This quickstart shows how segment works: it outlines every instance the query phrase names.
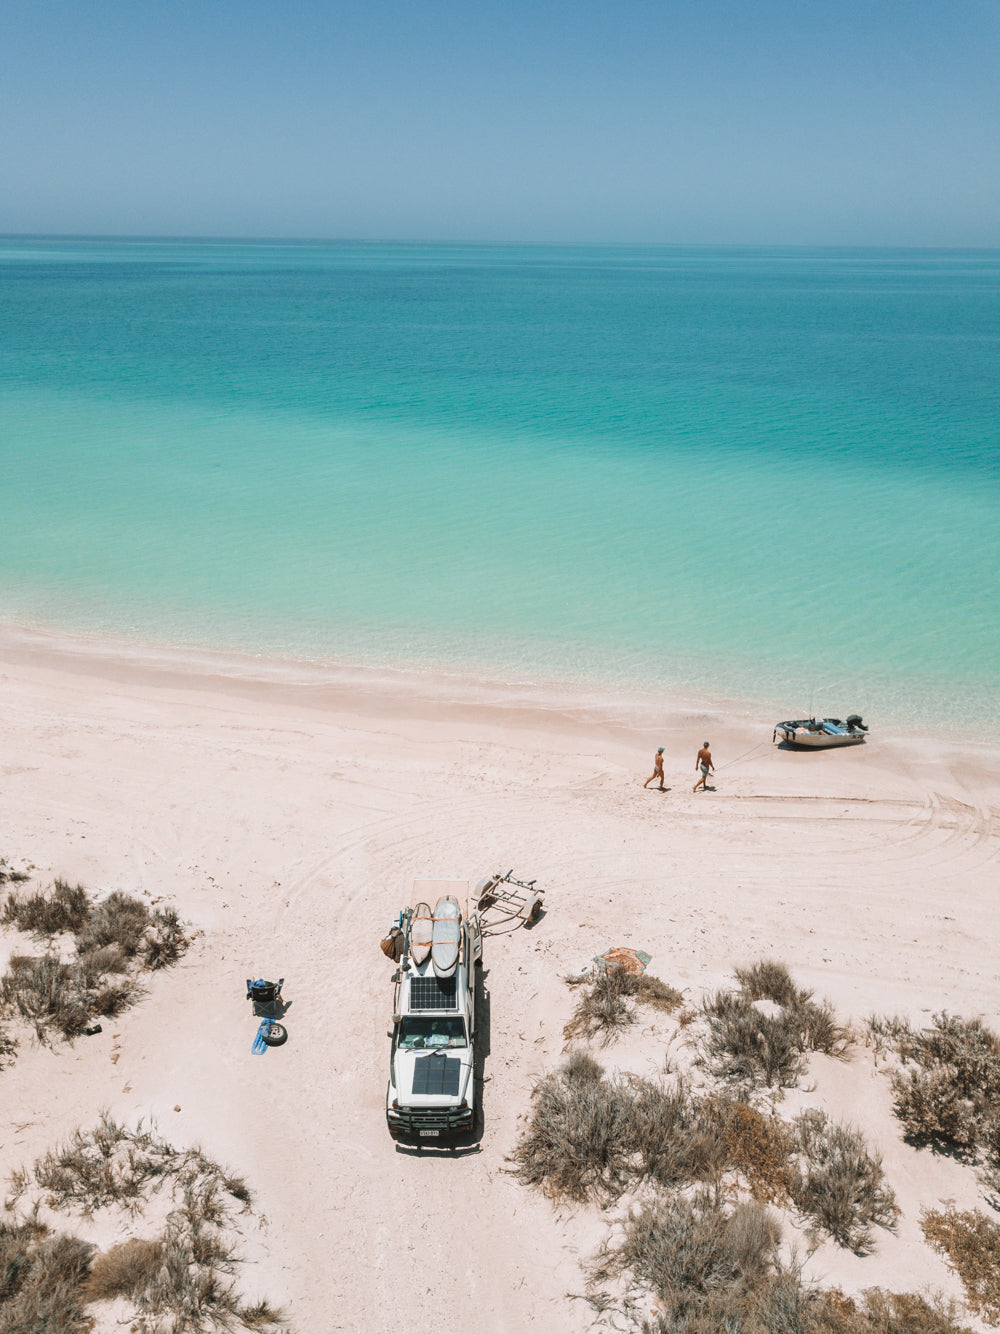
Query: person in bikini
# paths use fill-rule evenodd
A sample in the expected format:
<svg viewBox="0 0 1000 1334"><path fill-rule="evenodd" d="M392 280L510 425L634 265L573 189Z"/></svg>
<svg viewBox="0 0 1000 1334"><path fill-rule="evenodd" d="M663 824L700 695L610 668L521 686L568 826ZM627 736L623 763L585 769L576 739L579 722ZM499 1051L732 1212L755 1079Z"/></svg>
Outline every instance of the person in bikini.
<svg viewBox="0 0 1000 1334"><path fill-rule="evenodd" d="M707 791L707 779L710 772L715 772L708 740L698 752L696 759L696 770L700 770L700 777L694 786L693 791L697 791L699 786Z"/></svg>
<svg viewBox="0 0 1000 1334"><path fill-rule="evenodd" d="M661 745L658 749L654 757L654 771L643 785L645 789L651 781L658 778L660 790L665 790L664 783L663 758L664 749Z"/></svg>

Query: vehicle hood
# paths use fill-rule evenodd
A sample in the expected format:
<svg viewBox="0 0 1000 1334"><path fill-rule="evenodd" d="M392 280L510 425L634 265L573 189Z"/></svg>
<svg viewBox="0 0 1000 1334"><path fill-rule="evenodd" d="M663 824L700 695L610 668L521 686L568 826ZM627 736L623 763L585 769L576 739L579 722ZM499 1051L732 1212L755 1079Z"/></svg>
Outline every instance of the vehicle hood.
<svg viewBox="0 0 1000 1334"><path fill-rule="evenodd" d="M473 1070L473 1054L470 1048L446 1051L446 1059L458 1063L458 1084L457 1093L413 1093L414 1084L418 1071L419 1063L425 1061L440 1061L443 1057L424 1051L406 1051L397 1049L393 1061L393 1081L398 1099L405 1106L420 1107L453 1106L465 1099ZM418 1083L423 1088L423 1080Z"/></svg>

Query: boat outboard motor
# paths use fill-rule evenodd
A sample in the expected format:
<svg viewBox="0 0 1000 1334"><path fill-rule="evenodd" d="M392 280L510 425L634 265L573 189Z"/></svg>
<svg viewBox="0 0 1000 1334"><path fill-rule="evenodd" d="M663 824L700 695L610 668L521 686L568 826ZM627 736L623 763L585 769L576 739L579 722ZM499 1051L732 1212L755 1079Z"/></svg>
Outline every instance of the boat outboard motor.
<svg viewBox="0 0 1000 1334"><path fill-rule="evenodd" d="M847 716L846 723L850 732L866 732L870 729L864 723L861 716L856 714Z"/></svg>

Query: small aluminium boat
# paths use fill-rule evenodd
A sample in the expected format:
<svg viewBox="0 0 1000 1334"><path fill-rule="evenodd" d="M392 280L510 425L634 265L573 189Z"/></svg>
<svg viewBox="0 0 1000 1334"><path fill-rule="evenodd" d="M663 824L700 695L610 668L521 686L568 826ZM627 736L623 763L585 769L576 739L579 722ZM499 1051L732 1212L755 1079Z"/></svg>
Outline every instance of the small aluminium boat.
<svg viewBox="0 0 1000 1334"><path fill-rule="evenodd" d="M858 745L865 741L868 730L860 715L853 714L844 721L832 718L785 721L775 725L772 741L782 742L794 748L813 749Z"/></svg>

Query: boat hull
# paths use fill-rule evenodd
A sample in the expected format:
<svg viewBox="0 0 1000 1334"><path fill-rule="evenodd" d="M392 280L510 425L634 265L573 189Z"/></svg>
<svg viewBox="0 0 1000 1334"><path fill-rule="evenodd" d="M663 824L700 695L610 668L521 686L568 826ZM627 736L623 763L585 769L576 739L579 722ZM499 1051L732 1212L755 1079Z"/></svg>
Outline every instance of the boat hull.
<svg viewBox="0 0 1000 1334"><path fill-rule="evenodd" d="M836 736L801 733L783 734L783 739L788 746L799 749L825 749L859 745L865 742L865 736Z"/></svg>
<svg viewBox="0 0 1000 1334"><path fill-rule="evenodd" d="M786 721L775 725L773 739L795 749L828 749L863 744L868 730L858 715L851 715L846 724L839 719L828 718L818 720L814 718Z"/></svg>

